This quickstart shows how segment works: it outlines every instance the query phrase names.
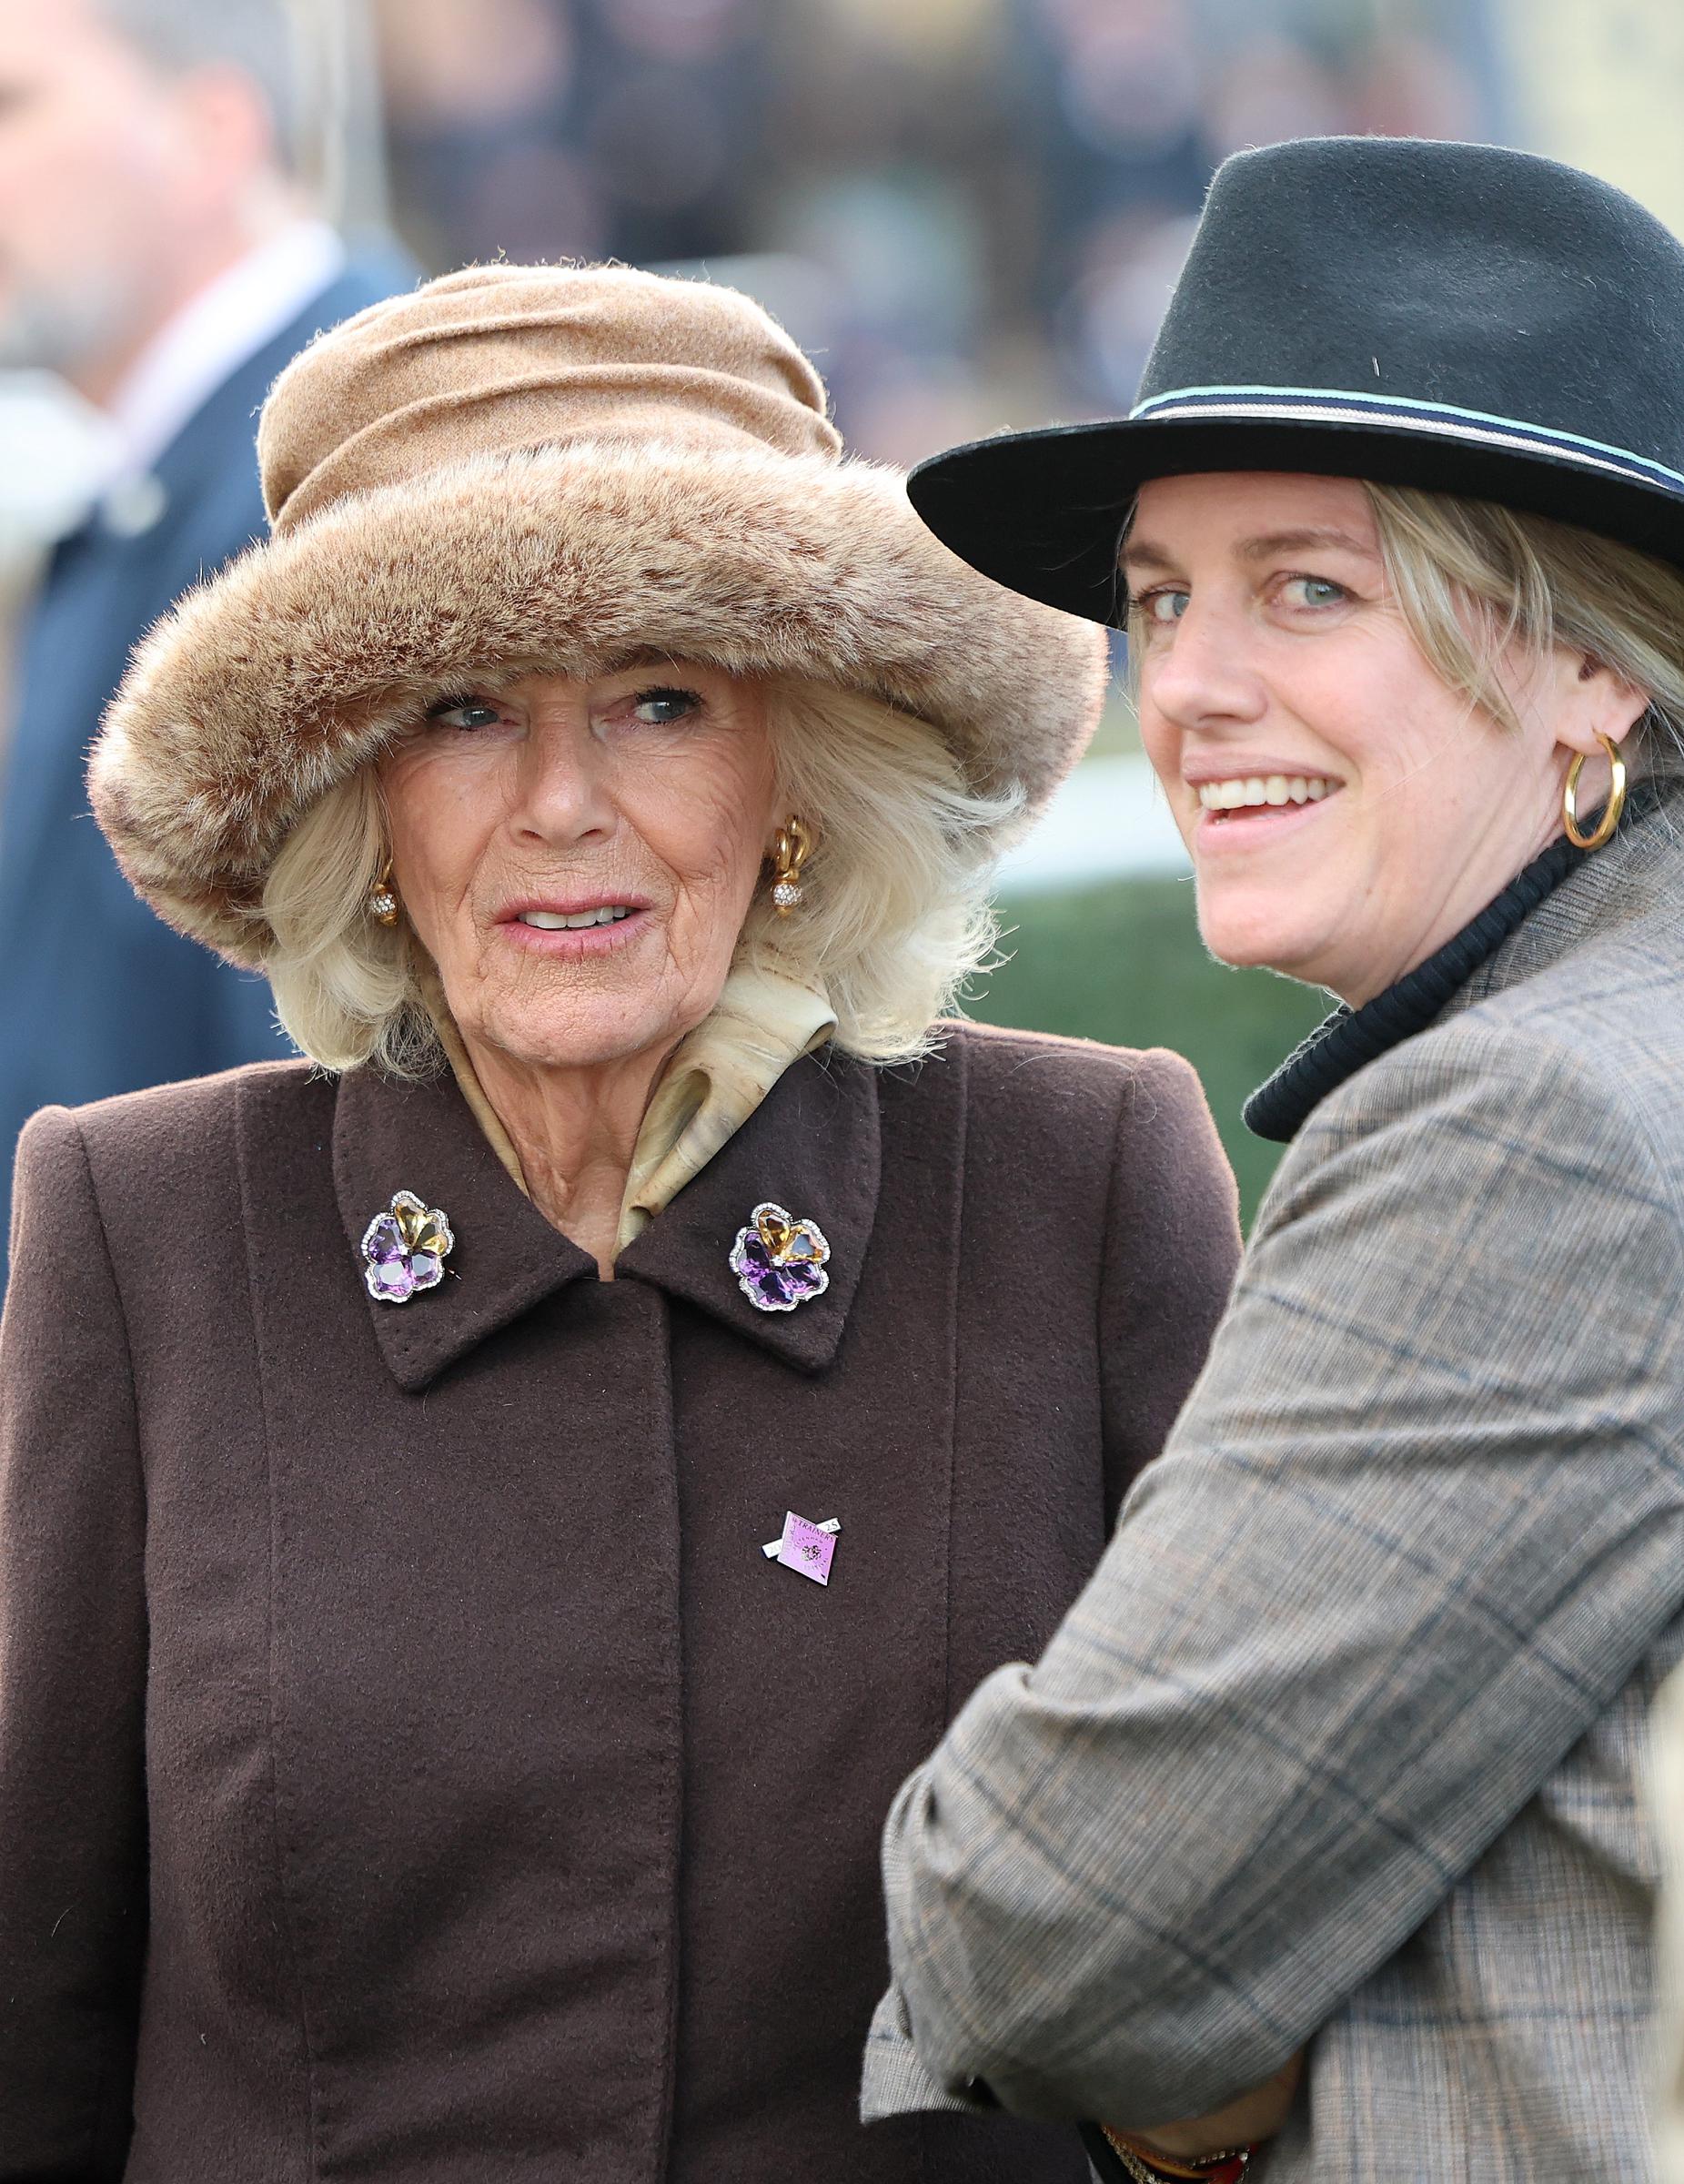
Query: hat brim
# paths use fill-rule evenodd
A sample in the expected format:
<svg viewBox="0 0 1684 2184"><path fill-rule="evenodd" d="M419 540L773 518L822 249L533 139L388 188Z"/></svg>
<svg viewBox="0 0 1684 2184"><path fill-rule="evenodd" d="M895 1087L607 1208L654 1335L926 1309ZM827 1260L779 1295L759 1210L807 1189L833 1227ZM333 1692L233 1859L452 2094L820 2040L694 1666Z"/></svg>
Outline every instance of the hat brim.
<svg viewBox="0 0 1684 2184"><path fill-rule="evenodd" d="M1569 522L1684 569L1684 494L1603 474L1591 460L1540 452L1514 453L1422 430L1353 422L1263 421L1205 414L1182 420L1127 420L1005 435L951 450L918 466L908 481L911 502L936 537L973 568L1014 593L1095 622L1121 627L1128 598L1117 564L1121 532L1143 485L1161 476L1266 471L1352 478L1478 499Z"/></svg>
<svg viewBox="0 0 1684 2184"><path fill-rule="evenodd" d="M269 864L297 818L336 783L377 757L436 700L492 675L600 673L640 653L702 661L744 675L800 679L866 693L938 729L975 790L1018 797L1000 844L1027 824L1080 754L1098 719L1108 664L1102 638L1035 603L1009 600L937 543L908 506L902 474L862 462L648 441L581 440L472 459L346 500L248 552L179 604L140 646L106 717L88 767L93 809L130 882L169 923L239 963L260 968L274 942L259 909Z"/></svg>

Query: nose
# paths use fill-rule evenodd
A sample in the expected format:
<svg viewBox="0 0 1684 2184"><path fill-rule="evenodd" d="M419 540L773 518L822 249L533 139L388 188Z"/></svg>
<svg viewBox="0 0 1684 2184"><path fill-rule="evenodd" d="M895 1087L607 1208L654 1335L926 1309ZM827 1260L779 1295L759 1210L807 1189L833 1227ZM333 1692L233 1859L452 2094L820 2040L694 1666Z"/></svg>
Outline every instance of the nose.
<svg viewBox="0 0 1684 2184"><path fill-rule="evenodd" d="M1251 658L1251 633L1246 617L1195 592L1174 626L1171 639L1155 659L1148 651L1141 676L1141 698L1182 730L1207 729L1227 723L1251 724L1260 718L1267 705L1261 676Z"/></svg>
<svg viewBox="0 0 1684 2184"><path fill-rule="evenodd" d="M589 709L581 700L548 703L532 714L513 774L508 819L513 832L529 844L564 850L611 836L618 823L618 810L611 793L610 763L600 740L593 734Z"/></svg>

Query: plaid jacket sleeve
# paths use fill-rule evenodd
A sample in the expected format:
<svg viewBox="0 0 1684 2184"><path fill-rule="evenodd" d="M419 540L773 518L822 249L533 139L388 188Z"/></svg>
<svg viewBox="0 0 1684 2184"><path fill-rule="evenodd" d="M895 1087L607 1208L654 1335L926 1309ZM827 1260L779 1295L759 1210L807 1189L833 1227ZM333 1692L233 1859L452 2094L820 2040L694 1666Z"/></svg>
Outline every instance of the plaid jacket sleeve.
<svg viewBox="0 0 1684 2184"><path fill-rule="evenodd" d="M1160 1460L1139 1481L1101 1567L1037 1666L1004 1668L985 1681L892 1808L883 1854L893 1978L868 2050L864 2112L953 2103L981 2085L1013 2110L1141 2125L1206 2111L1272 2072L1434 1910L1615 1694L1679 1605L1684 1536L1678 1213L1645 1132L1645 1103L1599 1055L1468 1012L1366 1068L1321 1107L1282 1166L1207 1365Z"/></svg>

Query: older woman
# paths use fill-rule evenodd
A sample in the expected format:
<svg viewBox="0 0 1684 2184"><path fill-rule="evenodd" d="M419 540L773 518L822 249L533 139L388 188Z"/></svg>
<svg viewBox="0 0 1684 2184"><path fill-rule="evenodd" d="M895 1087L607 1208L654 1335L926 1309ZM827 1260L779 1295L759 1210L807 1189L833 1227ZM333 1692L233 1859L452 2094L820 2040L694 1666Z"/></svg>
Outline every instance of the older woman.
<svg viewBox="0 0 1684 2184"><path fill-rule="evenodd" d="M1684 1642L1684 859L1678 842L1684 700L1684 249L1634 203L1577 171L1488 147L1329 140L1241 156L1220 173L1131 421L939 459L913 490L941 535L1022 592L1103 613L1120 553L1145 744L1194 856L1203 934L1216 955L1329 986L1344 1005L1252 1102L1253 1127L1290 1142L1201 1380L1082 1598L1038 1665L993 1675L897 1802L885 1849L895 1976L867 2068L872 2111L984 2095L1022 2114L1104 2119L1108 2174L1241 2173L1245 2141L1282 2118L1302 2046L1305 2087L1261 2166L1271 2181L1629 2179L1644 2174L1653 1847L1638 1788L1649 1700Z"/></svg>
<svg viewBox="0 0 1684 2184"><path fill-rule="evenodd" d="M992 864L1083 746L1102 682L1098 633L988 586L929 539L892 475L840 461L821 386L798 350L741 297L630 272L497 268L453 276L348 322L282 378L260 431L275 539L186 604L140 655L93 761L96 808L136 885L176 925L271 977L283 1019L309 1057L35 1120L25 1138L0 1374L0 2179L257 2179L897 2184L1081 2176L1067 2137L907 2125L881 2142L858 2130L854 2058L887 1968L875 1907L874 1842L894 1785L988 1666L1049 1636L1196 1370L1236 1252L1231 1186L1190 1072L1157 1058L929 1026L988 943Z"/></svg>

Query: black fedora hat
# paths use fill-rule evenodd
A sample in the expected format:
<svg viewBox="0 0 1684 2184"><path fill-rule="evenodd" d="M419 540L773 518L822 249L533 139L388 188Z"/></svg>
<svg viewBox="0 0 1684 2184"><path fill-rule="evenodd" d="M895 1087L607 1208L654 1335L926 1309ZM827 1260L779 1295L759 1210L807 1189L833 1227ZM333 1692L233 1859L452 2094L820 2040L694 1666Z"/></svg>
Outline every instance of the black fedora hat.
<svg viewBox="0 0 1684 2184"><path fill-rule="evenodd" d="M1535 156L1479 144L1320 137L1236 155L1220 167L1128 419L1001 436L937 455L913 473L910 494L923 520L957 555L1011 590L1096 621L1118 621L1126 598L1115 564L1120 527L1142 483L1189 471L1276 470L1354 477L1477 498L1568 521L1684 567L1684 246L1631 197L1580 171Z"/></svg>

